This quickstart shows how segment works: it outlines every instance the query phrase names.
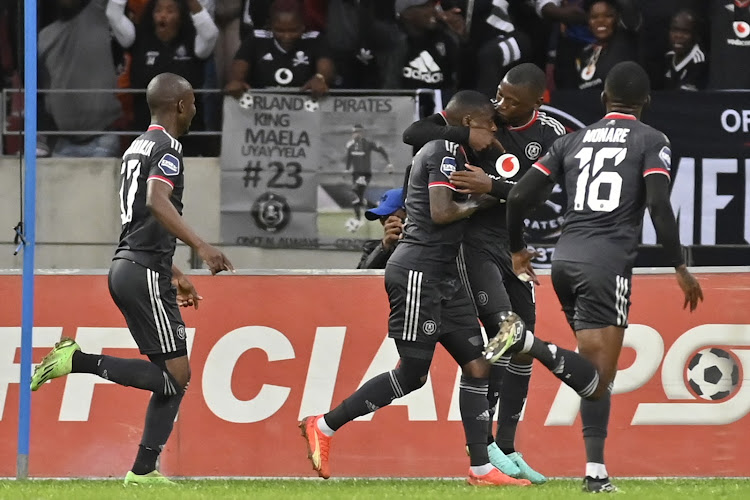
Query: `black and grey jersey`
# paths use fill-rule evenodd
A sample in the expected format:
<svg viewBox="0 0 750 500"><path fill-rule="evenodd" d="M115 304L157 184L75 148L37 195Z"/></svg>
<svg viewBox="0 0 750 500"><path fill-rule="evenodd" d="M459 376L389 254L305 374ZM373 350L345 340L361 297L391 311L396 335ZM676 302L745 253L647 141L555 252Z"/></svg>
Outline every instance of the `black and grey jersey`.
<svg viewBox="0 0 750 500"><path fill-rule="evenodd" d="M234 59L246 61L249 65L250 69L246 78L249 85L254 88L277 87L300 87L317 73L316 64L319 58L329 56L326 47L319 32L313 31L305 32L290 51L285 50L276 40L272 32L267 30L254 30L252 34L243 41Z"/></svg>
<svg viewBox="0 0 750 500"><path fill-rule="evenodd" d="M608 269L621 275L630 273L635 261L639 236L645 207L646 193L644 177L656 174L670 176L671 153L669 140L663 133L637 120L634 116L620 113L609 113L600 121L555 141L548 153L533 166L564 185L568 198L562 233L555 248L553 260L588 263Z"/></svg>
<svg viewBox="0 0 750 500"><path fill-rule="evenodd" d="M567 131L560 122L538 110L528 124L517 127L511 127L498 123L497 137L506 150L503 155L493 148L479 154L480 166L495 181L517 182L532 166L534 162L544 155L555 141ZM490 248L508 245L508 235L506 223L506 206L504 200L488 209L476 212L470 219L464 238L468 245ZM526 231L529 242L540 243L547 241L554 242L561 228L564 202L564 193L558 189L550 198L549 202L538 209L526 221Z"/></svg>
<svg viewBox="0 0 750 500"><path fill-rule="evenodd" d="M163 127L153 124L147 131L136 139L125 152L122 158L119 187L119 197L122 231L114 259L128 259L162 274L171 275L172 260L176 245L176 239L152 214L146 205L147 182L152 181L165 183L172 187L171 202L180 214L182 214L182 198L184 186L184 164L182 154L182 146L179 141L167 133Z"/></svg>
<svg viewBox="0 0 750 500"><path fill-rule="evenodd" d="M667 52L666 59L665 90L688 90L693 91L705 88L708 72L708 64L704 53L698 44L695 44L687 55L680 61L676 61L676 56L674 51Z"/></svg>
<svg viewBox="0 0 750 500"><path fill-rule="evenodd" d="M458 144L443 140L436 140L428 143L420 149L413 160L408 182L406 204L407 222L404 229L403 238L387 263L413 270L421 271L430 276L443 276L455 269L455 262L466 224L466 219L447 224L436 224L432 219L431 215L429 190L434 189L451 189L455 201L466 201L467 196L458 193L449 179L452 172L465 170L466 154L463 147Z"/></svg>

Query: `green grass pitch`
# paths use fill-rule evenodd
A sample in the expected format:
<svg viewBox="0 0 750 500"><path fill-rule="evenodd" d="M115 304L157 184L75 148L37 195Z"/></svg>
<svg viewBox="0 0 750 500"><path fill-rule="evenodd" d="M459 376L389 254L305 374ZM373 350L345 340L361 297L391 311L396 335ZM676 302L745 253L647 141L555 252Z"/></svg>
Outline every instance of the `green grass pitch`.
<svg viewBox="0 0 750 500"><path fill-rule="evenodd" d="M135 499L186 500L260 499L279 500L287 499L342 500L397 498L402 499L487 499L507 498L515 500L538 499L562 500L588 498L580 491L580 480L552 480L543 486L474 488L459 480L364 480L346 479L325 481L319 480L266 479L262 480L183 480L173 487L124 487L119 480L35 480L18 482L10 480L0 481L0 500L69 500ZM665 479L661 480L613 480L621 490L616 497L638 499L678 500L695 499L750 499L750 480L740 479Z"/></svg>

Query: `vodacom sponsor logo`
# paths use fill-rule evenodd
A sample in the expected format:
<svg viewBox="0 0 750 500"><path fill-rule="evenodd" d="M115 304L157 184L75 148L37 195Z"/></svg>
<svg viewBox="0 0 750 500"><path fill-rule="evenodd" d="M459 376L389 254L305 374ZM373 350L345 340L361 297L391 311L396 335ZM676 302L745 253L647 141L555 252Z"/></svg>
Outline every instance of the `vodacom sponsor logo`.
<svg viewBox="0 0 750 500"><path fill-rule="evenodd" d="M750 383L746 386L740 381L727 397L712 402L697 397L690 389L686 375L696 353L707 347L722 347L720 351L729 352L741 373L750 361L750 324L708 324L697 326L680 335L666 352L662 336L651 326L633 324L626 331L624 346L635 350L635 359L632 365L618 373L614 387L614 394L635 392L658 374L665 397L660 401L640 401L631 419L631 425L722 425L734 422L750 413ZM341 365L346 326L317 327L309 357L306 374L300 369L299 385L292 387L263 383L255 396L248 400L238 399L232 391L232 376L241 356L249 350L258 349L264 351L269 363L300 358L290 339L279 330L265 326L242 326L219 337L204 360L192 359L193 366L202 365L202 397L206 405L217 418L234 423L253 423L272 418L284 405L299 404L299 417L330 410ZM65 379L58 421L88 421L92 405L96 400L96 387L112 382L86 374L71 374ZM406 406L409 421L459 421L458 388L461 373L457 369L447 414L438 415L435 391L430 377L422 389L393 402L391 406ZM88 353L100 353L107 349L137 349L127 328L78 327L75 337ZM9 386L19 382L19 366L16 360L21 338L19 327L1 327L0 334L12 348L0 350L0 417L5 417L4 412ZM562 383L547 413L545 426L572 426L579 411L580 398ZM393 342L385 338L360 381L360 385L374 376L395 367L398 357ZM63 327L35 327L33 348L50 348L63 334ZM192 351L195 329L187 329L188 353ZM301 387L301 400L289 398L293 390L298 394ZM534 391L532 387L529 404L534 404ZM370 420L372 414L359 419Z"/></svg>

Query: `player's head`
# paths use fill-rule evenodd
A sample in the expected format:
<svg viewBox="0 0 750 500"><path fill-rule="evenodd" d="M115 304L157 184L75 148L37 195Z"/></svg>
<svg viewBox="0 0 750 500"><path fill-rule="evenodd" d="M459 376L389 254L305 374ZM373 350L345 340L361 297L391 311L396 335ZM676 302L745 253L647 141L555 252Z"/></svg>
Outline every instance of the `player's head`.
<svg viewBox="0 0 750 500"><path fill-rule="evenodd" d="M669 37L670 47L678 57L683 57L690 51L696 42L697 28L697 19L694 13L689 10L680 10L672 17L670 25Z"/></svg>
<svg viewBox="0 0 750 500"><path fill-rule="evenodd" d="M617 24L619 21L619 14L618 7L615 0L593 0L586 3L586 10L589 28L596 39L600 42L606 42L613 36L617 28Z"/></svg>
<svg viewBox="0 0 750 500"><path fill-rule="evenodd" d="M356 140L356 139L360 139L363 137L363 133L364 127L360 124L355 124L352 128L352 138Z"/></svg>
<svg viewBox="0 0 750 500"><path fill-rule="evenodd" d="M631 61L619 63L612 68L605 79L604 90L602 94L602 101L608 111L621 111L631 113L639 117L643 107L647 105L650 100L650 83L649 78L644 69L636 63Z"/></svg>
<svg viewBox="0 0 750 500"><path fill-rule="evenodd" d="M465 126L472 128L481 128L490 130L494 132L498 129L494 121L495 111L492 102L487 96L480 92L472 90L463 90L456 93L448 103L445 109L445 117L449 124Z"/></svg>
<svg viewBox="0 0 750 500"><path fill-rule="evenodd" d="M403 188L396 188L387 191L383 194L377 207L370 209L365 212L365 217L370 221L379 220L384 224L388 217L394 215L402 219L402 222L406 217L406 213L404 203Z"/></svg>
<svg viewBox="0 0 750 500"><path fill-rule="evenodd" d="M531 63L523 63L512 68L507 72L497 89L497 112L505 123L515 126L523 125L530 120L534 111L542 105L546 86L546 75L539 67Z"/></svg>
<svg viewBox="0 0 750 500"><path fill-rule="evenodd" d="M288 50L292 49L295 44L302 36L305 30L304 20L301 7L301 2L294 0L275 0L271 6L269 13L270 15L270 26L275 39L283 49Z"/></svg>
<svg viewBox="0 0 750 500"><path fill-rule="evenodd" d="M188 130L196 112L195 99L192 86L184 77L171 73L161 73L153 78L148 84L146 96L152 119L164 126L173 123L178 135L184 135Z"/></svg>
<svg viewBox="0 0 750 500"><path fill-rule="evenodd" d="M395 5L395 11L396 15L404 24L423 31L430 31L439 27L438 23L437 0L396 0Z"/></svg>

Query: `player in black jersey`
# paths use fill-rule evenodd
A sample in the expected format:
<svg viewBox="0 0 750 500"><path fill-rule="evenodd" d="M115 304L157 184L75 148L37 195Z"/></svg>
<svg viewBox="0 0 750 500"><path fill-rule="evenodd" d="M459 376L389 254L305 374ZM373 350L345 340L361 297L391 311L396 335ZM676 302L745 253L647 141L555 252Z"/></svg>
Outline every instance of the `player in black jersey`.
<svg viewBox="0 0 750 500"><path fill-rule="evenodd" d="M119 191L122 231L109 274L109 287L112 298L121 311L140 350L150 361L83 353L74 339L62 339L36 369L32 378L32 390L36 390L48 380L72 373L91 373L121 385L147 390L153 393L147 410L144 431L135 462L125 479L125 484L172 484L156 468L156 461L171 432L182 399L190 378L185 328L178 306L198 308L201 298L188 278L172 263L177 238L195 249L214 275L233 266L222 252L200 239L181 218L184 169L181 144L176 138L186 133L195 114L195 99L191 85L182 77L169 73L163 73L153 78L147 87L147 99L151 114L151 127L133 142L123 156Z"/></svg>
<svg viewBox="0 0 750 500"><path fill-rule="evenodd" d="M607 76L602 97L607 113L602 120L556 141L550 150L513 188L508 199L507 215L514 269L520 276L536 280L531 264L532 253L525 247L522 228L525 210L541 202L545 191L555 181L564 183L568 198L564 226L553 257L552 281L566 317L576 336L580 354L540 340L524 328L523 321L511 313L504 321L499 335L486 347L488 359L504 351L530 353L582 397L581 414L587 459L584 490L595 492L615 491L604 464L604 442L607 434L611 392L628 317L631 278L644 211L648 207L659 239L676 270L677 281L684 294L684 306L694 310L703 297L700 285L687 269L683 259L678 230L669 200L669 188L671 155L669 142L664 134L639 121L643 107L649 102L650 82L644 70L633 61L616 64Z"/></svg>
<svg viewBox="0 0 750 500"><path fill-rule="evenodd" d="M372 167L371 156L373 152L379 153L387 164L386 171L392 171L392 166L387 152L381 144L364 137L362 125L356 124L352 129L352 138L346 143L345 167L346 171L352 170L352 190L354 194L353 205L355 218L347 220L346 226L353 232L363 225L362 216L362 210L367 208L367 201L365 197L365 192L372 177Z"/></svg>
<svg viewBox="0 0 750 500"><path fill-rule="evenodd" d="M310 91L315 98L327 93L334 76L333 64L321 34L317 31L306 31L300 2L293 0L277 0L271 5L270 18L270 30L258 29L245 39L236 54L230 72L229 81L225 88L225 92L238 98L246 90L252 88L281 87L295 87Z"/></svg>
<svg viewBox="0 0 750 500"><path fill-rule="evenodd" d="M486 148L475 161L479 167L453 174L450 179L463 193L490 194L503 202L472 216L468 223L459 258L459 266L488 337L494 337L498 331L502 313L512 310L518 313L533 332L536 316L532 284L520 281L513 271L505 222L505 199L512 186L565 130L561 124L539 110L546 85L544 72L533 64L525 63L511 69L498 87L496 111L497 133L489 134L482 130L448 126L443 115L437 114L415 123L404 132L404 142L418 147L426 140L438 138L450 139L466 145L495 144L494 148ZM515 449L516 427L527 396L533 358L527 356L503 357L493 364L490 382L490 406L493 412L499 398L501 402L496 436L490 436L488 449L493 464L508 475L525 478L537 483L546 482L545 477L530 467ZM557 204L543 207L535 216L550 221L551 231L545 235L547 241L554 241L558 231L558 208L564 201L556 197Z"/></svg>
<svg viewBox="0 0 750 500"><path fill-rule="evenodd" d="M458 275L456 259L467 218L484 203L491 200L487 197L477 199L458 193L449 179L451 173L466 168L467 160L465 149L457 143L441 140L428 143L415 156L410 175L406 207L408 218L403 238L386 265L385 284L390 304L389 337L394 338L401 359L396 369L371 379L334 409L324 415L306 417L300 424L314 470L323 478L330 477L328 455L331 437L336 430L359 416L370 413L423 386L426 380L436 344L441 343L462 368L459 402L471 461L468 482L475 485L531 484L526 480L517 480L503 474L489 463L486 444L489 421L489 409L487 395L489 366L482 358L482 338L472 304ZM492 103L482 93L462 90L453 97L446 108L446 118L450 124L494 130Z"/></svg>
<svg viewBox="0 0 750 500"><path fill-rule="evenodd" d="M708 64L704 53L699 45L697 19L695 14L688 10L681 10L672 17L669 33L670 49L666 54L666 71L664 89L669 90L702 90L706 84L708 73Z"/></svg>

